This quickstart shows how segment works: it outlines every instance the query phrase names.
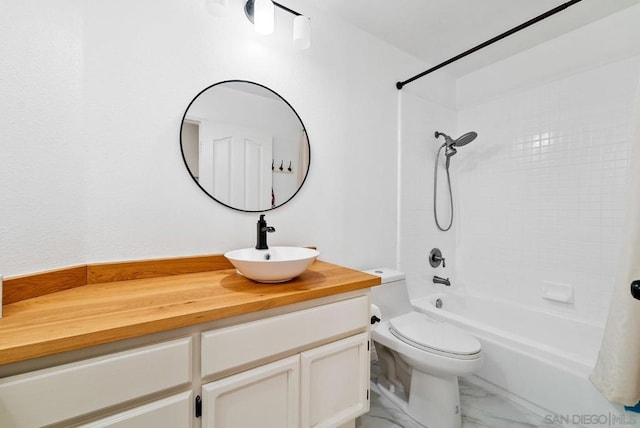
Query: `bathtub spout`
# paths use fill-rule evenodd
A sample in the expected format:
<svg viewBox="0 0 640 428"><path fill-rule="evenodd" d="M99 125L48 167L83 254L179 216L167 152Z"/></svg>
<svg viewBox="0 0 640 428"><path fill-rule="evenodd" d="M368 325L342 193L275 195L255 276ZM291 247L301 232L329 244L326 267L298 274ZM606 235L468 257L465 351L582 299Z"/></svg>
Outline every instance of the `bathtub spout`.
<svg viewBox="0 0 640 428"><path fill-rule="evenodd" d="M438 284L443 284L446 286L451 286L449 278L442 278L438 276L433 276L433 283Z"/></svg>

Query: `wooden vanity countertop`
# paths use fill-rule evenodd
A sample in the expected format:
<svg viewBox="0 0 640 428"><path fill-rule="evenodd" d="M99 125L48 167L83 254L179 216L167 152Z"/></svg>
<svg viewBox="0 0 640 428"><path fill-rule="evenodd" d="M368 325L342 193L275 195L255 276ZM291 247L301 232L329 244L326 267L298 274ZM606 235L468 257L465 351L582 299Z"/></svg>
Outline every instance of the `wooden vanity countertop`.
<svg viewBox="0 0 640 428"><path fill-rule="evenodd" d="M371 287L380 284L380 278L355 270L316 260L305 273L291 281L280 284L260 284L247 279L237 273L222 256L208 256L218 261L205 267L193 268L206 257L182 259L187 264L165 263L165 267L151 272L145 265L153 262L134 262L81 266L30 276L5 279L3 316L0 320L0 364L7 364L188 326ZM31 294L20 298L15 295L26 290ZM33 294L39 287L44 290L41 295ZM64 276L61 283L59 276Z"/></svg>

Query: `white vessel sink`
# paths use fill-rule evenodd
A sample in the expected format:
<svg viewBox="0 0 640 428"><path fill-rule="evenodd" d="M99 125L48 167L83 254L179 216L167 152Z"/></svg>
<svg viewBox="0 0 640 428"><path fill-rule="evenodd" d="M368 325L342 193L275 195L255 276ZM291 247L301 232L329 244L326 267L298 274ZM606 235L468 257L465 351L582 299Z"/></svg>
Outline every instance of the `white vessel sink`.
<svg viewBox="0 0 640 428"><path fill-rule="evenodd" d="M300 247L271 247L266 250L260 250L253 248L240 249L227 252L223 255L232 263L239 273L248 278L258 282L269 283L278 283L288 281L303 273L320 253L316 250Z"/></svg>

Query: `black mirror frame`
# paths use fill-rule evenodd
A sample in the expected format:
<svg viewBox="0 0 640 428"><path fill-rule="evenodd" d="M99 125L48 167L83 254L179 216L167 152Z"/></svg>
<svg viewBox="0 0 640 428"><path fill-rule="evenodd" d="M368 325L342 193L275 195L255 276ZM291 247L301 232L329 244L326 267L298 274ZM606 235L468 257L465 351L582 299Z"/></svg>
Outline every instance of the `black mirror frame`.
<svg viewBox="0 0 640 428"><path fill-rule="evenodd" d="M216 82L200 91L190 102L184 112L180 126L179 135L181 154L186 168L194 183L209 197L218 203L231 209L242 212L255 213L270 211L279 208L287 203L296 196L305 183L308 176L311 163L311 148L309 136L305 126L299 115L292 105L279 94L273 90L266 86L256 82L246 80L234 79ZM258 86L274 94L292 110L302 126L303 131L306 135L309 155L307 169L304 177L297 189L287 200L276 206L263 210L247 210L234 207L218 200L201 186L191 171L187 162L184 152L182 137L183 128L188 111L191 106L201 94L214 87L226 83L246 83Z"/></svg>

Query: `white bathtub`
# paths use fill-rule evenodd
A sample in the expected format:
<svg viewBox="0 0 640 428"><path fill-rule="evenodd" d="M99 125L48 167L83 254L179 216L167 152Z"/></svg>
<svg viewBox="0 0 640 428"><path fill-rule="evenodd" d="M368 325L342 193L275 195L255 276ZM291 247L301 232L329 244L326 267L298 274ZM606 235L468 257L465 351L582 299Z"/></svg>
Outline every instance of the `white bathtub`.
<svg viewBox="0 0 640 428"><path fill-rule="evenodd" d="M505 301L476 296L441 293L413 300L412 304L416 310L427 314L433 318L453 324L476 336L482 344L484 364L478 376L537 406L559 415L567 415L571 419L579 415L623 414L623 407L608 403L588 380L588 375L596 359L604 328L593 324L574 320ZM436 309L435 302L440 298L443 304L441 309Z"/></svg>

